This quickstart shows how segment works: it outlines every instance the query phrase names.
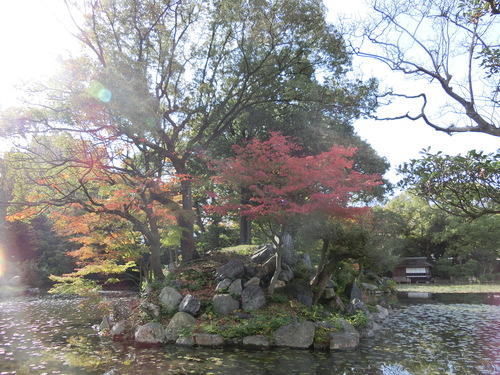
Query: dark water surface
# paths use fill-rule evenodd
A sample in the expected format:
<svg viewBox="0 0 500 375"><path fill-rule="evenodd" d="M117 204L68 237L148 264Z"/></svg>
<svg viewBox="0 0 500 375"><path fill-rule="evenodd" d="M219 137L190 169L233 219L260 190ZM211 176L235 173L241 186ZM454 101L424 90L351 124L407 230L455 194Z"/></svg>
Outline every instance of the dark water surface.
<svg viewBox="0 0 500 375"><path fill-rule="evenodd" d="M500 374L500 306L485 304L483 299L477 304L470 296L469 303L464 303L463 296L459 303L455 303L448 297L445 302L413 299L411 303L404 302L386 321L375 339L364 340L358 350L351 352L326 352L277 349L266 351L251 351L232 349L192 349L173 346L153 348L143 348L98 337L91 326L101 321L98 311L86 311L77 299L60 299L48 297L17 297L0 300L0 374L136 374L140 375L159 374L268 374L272 375L307 374L382 374L386 375L455 374ZM495 301L491 296L487 296L486 302Z"/></svg>

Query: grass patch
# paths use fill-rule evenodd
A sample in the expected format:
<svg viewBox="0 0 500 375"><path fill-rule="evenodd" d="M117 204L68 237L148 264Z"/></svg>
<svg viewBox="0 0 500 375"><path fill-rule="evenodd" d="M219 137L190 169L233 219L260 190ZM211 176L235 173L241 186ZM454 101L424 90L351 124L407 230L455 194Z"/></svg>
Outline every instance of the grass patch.
<svg viewBox="0 0 500 375"><path fill-rule="evenodd" d="M397 291L402 292L413 292L436 293L500 293L500 284L448 284L450 285L442 284L444 285L436 284L405 284L403 285L397 285Z"/></svg>
<svg viewBox="0 0 500 375"><path fill-rule="evenodd" d="M236 254L240 255L249 256L253 254L259 247L260 246L254 245L240 245L238 246L228 247L220 249L218 252L229 254Z"/></svg>

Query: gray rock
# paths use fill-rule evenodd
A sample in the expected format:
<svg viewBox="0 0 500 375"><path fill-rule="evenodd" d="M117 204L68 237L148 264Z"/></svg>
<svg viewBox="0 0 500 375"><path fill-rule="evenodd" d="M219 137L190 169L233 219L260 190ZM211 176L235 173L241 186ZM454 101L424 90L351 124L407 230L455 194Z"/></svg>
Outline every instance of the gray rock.
<svg viewBox="0 0 500 375"><path fill-rule="evenodd" d="M358 337L359 340L360 335L359 333L353 325L347 321L343 319L338 319L337 322L339 324L342 326L342 330L344 333L348 333Z"/></svg>
<svg viewBox="0 0 500 375"><path fill-rule="evenodd" d="M375 330L371 328L363 328L359 330L361 338L367 339L374 338L376 337Z"/></svg>
<svg viewBox="0 0 500 375"><path fill-rule="evenodd" d="M323 293L322 298L326 299L327 300L331 300L335 298L336 294L335 289L331 288L325 288Z"/></svg>
<svg viewBox="0 0 500 375"><path fill-rule="evenodd" d="M310 287L302 284L290 283L283 288L283 291L288 295L296 299L301 303L307 306L312 306L313 297L313 293Z"/></svg>
<svg viewBox="0 0 500 375"><path fill-rule="evenodd" d="M289 324L280 328L273 333L275 344L280 347L286 347L299 348L306 349L312 346L314 338L315 331L315 327L313 323L308 321L303 322L298 322Z"/></svg>
<svg viewBox="0 0 500 375"><path fill-rule="evenodd" d="M328 305L329 305L331 309L338 311L345 311L346 309L344 304L339 296L335 296L332 300L329 301Z"/></svg>
<svg viewBox="0 0 500 375"><path fill-rule="evenodd" d="M177 312L172 318L167 326L165 330L165 340L168 342L175 342L179 337L183 330L187 329L192 331L197 325L197 321L193 316L188 313L184 312Z"/></svg>
<svg viewBox="0 0 500 375"><path fill-rule="evenodd" d="M135 341L142 343L155 344L162 343L165 339L165 331L163 327L160 323L156 322L150 322L138 327L135 333Z"/></svg>
<svg viewBox="0 0 500 375"><path fill-rule="evenodd" d="M228 293L236 294L237 295L241 295L243 289L241 279L236 279L236 280L232 282L230 286L228 288Z"/></svg>
<svg viewBox="0 0 500 375"><path fill-rule="evenodd" d="M161 313L161 309L159 306L149 302L144 301L140 304L140 308L150 316L151 318L156 319L160 317Z"/></svg>
<svg viewBox="0 0 500 375"><path fill-rule="evenodd" d="M184 297L179 306L179 311L191 314L192 316L196 316L198 314L201 304L201 302L190 294L188 294L188 295Z"/></svg>
<svg viewBox="0 0 500 375"><path fill-rule="evenodd" d="M232 283L233 282L229 279L224 279L220 281L216 287L215 291L221 293L225 293L229 287Z"/></svg>
<svg viewBox="0 0 500 375"><path fill-rule="evenodd" d="M330 350L351 350L355 349L359 344L359 336L350 333L342 332L330 332Z"/></svg>
<svg viewBox="0 0 500 375"><path fill-rule="evenodd" d="M330 349L337 350L351 350L356 348L359 344L361 335L352 324L342 318L337 321L342 327L341 331L335 332L330 333Z"/></svg>
<svg viewBox="0 0 500 375"><path fill-rule="evenodd" d="M269 348L270 346L269 340L264 336L262 335L254 335L252 336L248 336L243 338L242 344L245 346L263 348Z"/></svg>
<svg viewBox="0 0 500 375"><path fill-rule="evenodd" d="M220 281L227 278L232 280L243 277L245 272L244 263L241 259L232 259L227 263L216 271L216 281Z"/></svg>
<svg viewBox="0 0 500 375"><path fill-rule="evenodd" d="M223 315L227 315L234 311L239 309L239 301L235 300L231 295L227 294L219 294L214 296L212 300L214 312Z"/></svg>
<svg viewBox="0 0 500 375"><path fill-rule="evenodd" d="M247 263L244 267L245 272L245 276L248 277L254 277L256 275L257 269L256 267L248 264Z"/></svg>
<svg viewBox="0 0 500 375"><path fill-rule="evenodd" d="M273 256L266 261L258 267L257 267L255 276L259 278L264 278L264 277L273 275L275 271L276 267L276 261L275 256Z"/></svg>
<svg viewBox="0 0 500 375"><path fill-rule="evenodd" d="M175 344L180 346L191 347L195 345L195 341L193 337L179 337L175 342Z"/></svg>
<svg viewBox="0 0 500 375"><path fill-rule="evenodd" d="M300 255L298 263L302 263L309 269L313 269L309 254L304 253L300 254Z"/></svg>
<svg viewBox="0 0 500 375"><path fill-rule="evenodd" d="M378 312L384 319L389 316L389 310L379 305L376 305L376 310L377 308Z"/></svg>
<svg viewBox="0 0 500 375"><path fill-rule="evenodd" d="M296 253L293 246L293 237L288 233L284 233L283 237L282 238L283 243L282 246L282 259L283 263L287 265L294 266L297 264L297 258Z"/></svg>
<svg viewBox="0 0 500 375"><path fill-rule="evenodd" d="M283 264L283 266L279 276L279 279L284 280L282 281L288 282L292 280L294 276L294 272L292 270L287 264Z"/></svg>
<svg viewBox="0 0 500 375"><path fill-rule="evenodd" d="M248 311L258 310L266 305L266 298L264 292L260 286L249 286L243 290L241 295L242 301L242 306L243 310Z"/></svg>
<svg viewBox="0 0 500 375"><path fill-rule="evenodd" d="M197 333L196 335L195 333L195 343L200 346L216 347L225 345L224 344L224 340L220 335L210 334L201 333Z"/></svg>
<svg viewBox="0 0 500 375"><path fill-rule="evenodd" d="M351 293L350 298L351 301L355 299L357 300L361 300L362 298L362 292L356 282L355 281L352 285Z"/></svg>
<svg viewBox="0 0 500 375"><path fill-rule="evenodd" d="M260 286L260 278L256 277L253 277L247 281L244 285L244 288L246 288L250 286Z"/></svg>
<svg viewBox="0 0 500 375"><path fill-rule="evenodd" d="M123 320L122 320L113 325L111 329L110 330L110 334L114 336L120 335L124 333L126 328L126 322Z"/></svg>
<svg viewBox="0 0 500 375"><path fill-rule="evenodd" d="M177 310L179 306L182 299L182 295L173 288L171 287L164 287L161 291L159 297L159 301L168 311L172 311Z"/></svg>
<svg viewBox="0 0 500 375"><path fill-rule="evenodd" d="M260 264L264 263L267 260L271 257L274 253L272 249L272 245L268 244L261 247L255 251L251 257L252 262Z"/></svg>
<svg viewBox="0 0 500 375"><path fill-rule="evenodd" d="M347 312L351 314L355 313L359 310L361 310L367 313L368 313L368 311L365 305L361 300L357 299L353 299L349 304L346 309Z"/></svg>

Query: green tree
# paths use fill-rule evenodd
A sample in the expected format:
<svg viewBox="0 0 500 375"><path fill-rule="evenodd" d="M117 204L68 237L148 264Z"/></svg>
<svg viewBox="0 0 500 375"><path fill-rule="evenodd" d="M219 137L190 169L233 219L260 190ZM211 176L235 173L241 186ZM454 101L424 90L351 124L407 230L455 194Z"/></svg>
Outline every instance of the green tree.
<svg viewBox="0 0 500 375"><path fill-rule="evenodd" d="M429 203L424 199L408 192L395 198L383 207L378 207L373 210L376 225L375 230L375 244L387 248L386 252L402 257L407 256L426 256L428 260L436 264L435 275L442 278L474 276L478 277L492 274L495 261L499 255L497 230L499 215L484 215L472 220L467 217L463 217L448 213Z"/></svg>
<svg viewBox="0 0 500 375"><path fill-rule="evenodd" d="M451 214L475 218L485 215L500 214L500 153L493 153L487 154L473 150L464 155L454 156L424 152L421 159L409 161L398 169L403 178L399 185L404 188L412 188L416 194L430 201L441 209Z"/></svg>
<svg viewBox="0 0 500 375"><path fill-rule="evenodd" d="M407 192L393 199L381 209L374 210L376 218L375 221L380 224L379 229L380 233L390 238L394 238L391 245L395 246L393 253L399 256L426 256L429 260L438 259L442 257L449 243L448 241L454 239L442 237L442 233L448 224L448 215L436 208L432 208L425 200Z"/></svg>
<svg viewBox="0 0 500 375"><path fill-rule="evenodd" d="M496 260L500 255L498 227L500 218L500 215L486 216L480 217L471 221L460 217L449 215L448 222L440 235L443 241L448 244L442 258L449 264L448 275L442 276L450 276L465 277L469 276L482 277L489 275L493 273Z"/></svg>

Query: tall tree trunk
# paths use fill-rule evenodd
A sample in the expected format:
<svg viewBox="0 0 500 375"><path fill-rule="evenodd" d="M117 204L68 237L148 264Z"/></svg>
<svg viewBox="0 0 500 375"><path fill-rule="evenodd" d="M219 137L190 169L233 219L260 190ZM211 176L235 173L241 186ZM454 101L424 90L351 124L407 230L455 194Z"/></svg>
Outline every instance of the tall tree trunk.
<svg viewBox="0 0 500 375"><path fill-rule="evenodd" d="M150 268L153 274L153 275L156 280L162 280L166 277L164 277L160 256L161 258L161 245L159 237L150 241L150 248L151 252L150 263Z"/></svg>
<svg viewBox="0 0 500 375"><path fill-rule="evenodd" d="M239 244L251 244L251 220L246 216L240 216L240 229ZM248 199L250 194L248 188L241 188L241 204L249 204L250 200Z"/></svg>
<svg viewBox="0 0 500 375"><path fill-rule="evenodd" d="M149 233L148 239L151 253L150 262L150 270L152 271L153 275L156 280L162 280L165 278L163 272L161 261L161 244L160 235L158 227L156 218L153 213L149 208L146 208L146 212L148 216L149 228L150 228Z"/></svg>
<svg viewBox="0 0 500 375"><path fill-rule="evenodd" d="M311 282L311 284L316 286L314 295L313 300L313 304L317 303L321 297L324 291L326 286L335 266L336 261L332 259L332 260L325 264L321 271L317 274Z"/></svg>
<svg viewBox="0 0 500 375"><path fill-rule="evenodd" d="M246 244L251 244L251 220L246 216L240 216L240 229L239 244L243 245Z"/></svg>
<svg viewBox="0 0 500 375"><path fill-rule="evenodd" d="M185 263L200 257L196 250L194 239L194 219L192 193L192 181L188 178L186 178L181 181L182 207L182 213L177 218L177 222L181 230L181 234L180 245L182 257L182 263Z"/></svg>

